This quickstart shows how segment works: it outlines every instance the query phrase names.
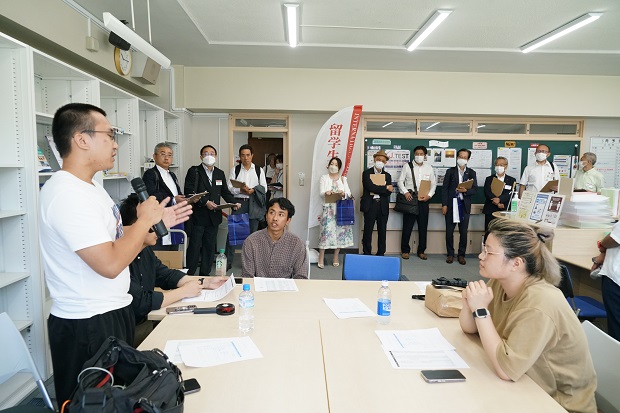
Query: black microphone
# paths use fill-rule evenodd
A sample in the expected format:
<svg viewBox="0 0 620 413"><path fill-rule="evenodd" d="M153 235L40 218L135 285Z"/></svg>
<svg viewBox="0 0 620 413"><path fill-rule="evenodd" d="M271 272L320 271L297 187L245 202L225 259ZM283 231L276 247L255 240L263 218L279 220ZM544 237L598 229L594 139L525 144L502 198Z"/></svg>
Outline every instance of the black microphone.
<svg viewBox="0 0 620 413"><path fill-rule="evenodd" d="M147 200L149 196L145 185L143 181L140 177L132 179L131 184L133 189L137 195L140 201L143 202ZM163 221L161 221L152 227L159 239L167 235L168 231Z"/></svg>

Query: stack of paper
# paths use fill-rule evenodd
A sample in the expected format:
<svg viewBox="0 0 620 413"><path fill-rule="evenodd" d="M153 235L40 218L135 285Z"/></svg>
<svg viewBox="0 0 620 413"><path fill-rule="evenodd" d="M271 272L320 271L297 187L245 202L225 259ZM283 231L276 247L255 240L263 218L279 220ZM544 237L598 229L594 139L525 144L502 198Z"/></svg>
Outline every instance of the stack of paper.
<svg viewBox="0 0 620 413"><path fill-rule="evenodd" d="M247 337L220 338L197 340L169 340L166 344L164 351L171 361L176 364L183 363L189 367L207 367L247 360L259 358L263 357L260 351L253 342L251 338Z"/></svg>
<svg viewBox="0 0 620 413"><path fill-rule="evenodd" d="M367 307L362 301L357 298L339 299L332 299L324 298L324 300L327 305L339 319L363 317L373 317L377 315Z"/></svg>
<svg viewBox="0 0 620 413"><path fill-rule="evenodd" d="M570 202L566 202L562 211L560 223L567 226L582 228L611 228L613 220L612 211L609 205L609 199L605 196L587 192L574 192Z"/></svg>
<svg viewBox="0 0 620 413"><path fill-rule="evenodd" d="M455 349L441 334L437 328L430 329L408 330L381 330L375 331L381 342L386 355L393 367L399 369L446 369L467 368L469 367L465 362L457 353Z"/></svg>
<svg viewBox="0 0 620 413"><path fill-rule="evenodd" d="M255 277L254 280L255 292L291 291L298 291L297 285L293 279L275 278Z"/></svg>
<svg viewBox="0 0 620 413"><path fill-rule="evenodd" d="M620 214L620 189L614 188L601 188L601 194L609 199L609 204L611 208L612 216L617 218Z"/></svg>

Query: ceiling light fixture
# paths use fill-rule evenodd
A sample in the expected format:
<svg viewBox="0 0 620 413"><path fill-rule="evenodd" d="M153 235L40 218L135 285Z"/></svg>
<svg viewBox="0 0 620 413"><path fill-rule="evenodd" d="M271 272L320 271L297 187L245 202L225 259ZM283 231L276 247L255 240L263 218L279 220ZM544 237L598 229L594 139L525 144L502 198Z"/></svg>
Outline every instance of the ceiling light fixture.
<svg viewBox="0 0 620 413"><path fill-rule="evenodd" d="M407 51L412 51L416 48L452 13L452 10L436 10L432 17L423 25L409 41L406 45Z"/></svg>
<svg viewBox="0 0 620 413"><path fill-rule="evenodd" d="M433 123L429 126L424 129L427 130L428 130L439 124L441 122L435 122Z"/></svg>
<svg viewBox="0 0 620 413"><path fill-rule="evenodd" d="M285 3L284 6L286 8L287 28L288 44L289 42L290 47L296 47L298 43L298 12L299 4Z"/></svg>
<svg viewBox="0 0 620 413"><path fill-rule="evenodd" d="M103 13L104 26L111 31L115 33L133 46L138 50L159 64L165 69L169 68L171 61L149 43L108 12Z"/></svg>
<svg viewBox="0 0 620 413"><path fill-rule="evenodd" d="M393 122L389 122L387 123L383 125L382 124L382 128L384 128L392 124L393 124Z"/></svg>
<svg viewBox="0 0 620 413"><path fill-rule="evenodd" d="M520 48L523 53L527 53L540 47L565 35L599 19L603 13L590 12L585 14L574 20L524 45Z"/></svg>

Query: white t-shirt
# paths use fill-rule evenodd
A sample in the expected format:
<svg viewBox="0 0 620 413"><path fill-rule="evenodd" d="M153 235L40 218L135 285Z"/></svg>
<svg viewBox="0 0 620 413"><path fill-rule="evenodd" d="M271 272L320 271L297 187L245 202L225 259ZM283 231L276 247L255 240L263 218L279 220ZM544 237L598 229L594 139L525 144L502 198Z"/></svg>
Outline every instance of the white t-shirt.
<svg viewBox="0 0 620 413"><path fill-rule="evenodd" d="M537 192L541 190L548 181L555 180L559 180L559 173L557 169L552 167L548 160L545 164L541 165L537 163L531 166L526 166L520 182L521 185L526 185L526 190Z"/></svg>
<svg viewBox="0 0 620 413"><path fill-rule="evenodd" d="M242 193L239 188L234 188L230 182L232 179L243 182L250 188L253 188L260 184L263 186L265 193L267 190L267 185L266 178L264 173L258 171L258 167L251 163L250 169L246 170L242 164L238 176L235 177L236 167L231 168L229 176L229 189L234 196L238 198L249 198L249 195ZM260 180L256 175L260 172Z"/></svg>
<svg viewBox="0 0 620 413"><path fill-rule="evenodd" d="M95 272L74 251L116 240L117 220L114 214L114 203L103 187L94 181L90 185L66 171L58 171L46 183L40 193L40 242L46 281L53 302L51 312L55 316L67 319L83 319L125 307L131 303L132 297L128 293L130 282L130 274L128 266L115 279L109 279Z"/></svg>
<svg viewBox="0 0 620 413"><path fill-rule="evenodd" d="M620 285L620 247L616 247L607 249L603 265L601 269L600 274L606 276L612 280L617 284ZM613 226L613 227L610 233L611 238L618 243L620 243L620 221Z"/></svg>

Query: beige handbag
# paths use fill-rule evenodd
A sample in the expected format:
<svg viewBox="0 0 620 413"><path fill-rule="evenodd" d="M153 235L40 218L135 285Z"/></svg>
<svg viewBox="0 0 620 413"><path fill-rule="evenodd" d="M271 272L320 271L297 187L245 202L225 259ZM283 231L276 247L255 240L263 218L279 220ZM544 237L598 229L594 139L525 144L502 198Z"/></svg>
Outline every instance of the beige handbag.
<svg viewBox="0 0 620 413"><path fill-rule="evenodd" d="M428 284L426 288L425 306L436 314L441 317L459 317L459 314L462 308L462 288L455 287L443 288L436 288L432 285Z"/></svg>

